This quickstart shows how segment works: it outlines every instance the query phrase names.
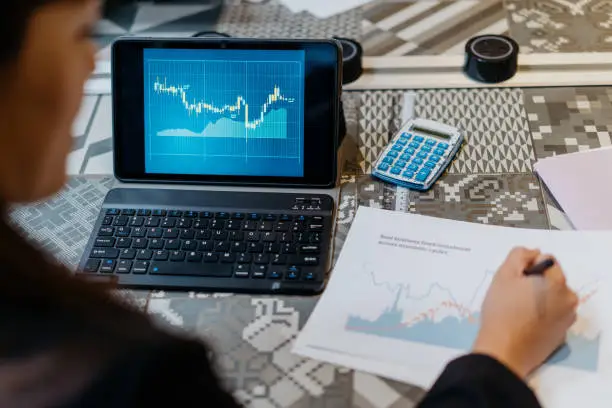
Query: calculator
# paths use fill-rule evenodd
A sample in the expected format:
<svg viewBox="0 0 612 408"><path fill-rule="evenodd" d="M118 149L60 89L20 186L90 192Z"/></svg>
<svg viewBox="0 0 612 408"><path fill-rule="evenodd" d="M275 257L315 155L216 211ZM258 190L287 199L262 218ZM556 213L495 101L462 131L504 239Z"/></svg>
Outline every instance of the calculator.
<svg viewBox="0 0 612 408"><path fill-rule="evenodd" d="M457 128L427 119L415 118L404 124L400 130L396 133L375 164L372 175L382 180L407 188L422 191L428 190L446 169L453 159L464 140L462 133Z"/></svg>

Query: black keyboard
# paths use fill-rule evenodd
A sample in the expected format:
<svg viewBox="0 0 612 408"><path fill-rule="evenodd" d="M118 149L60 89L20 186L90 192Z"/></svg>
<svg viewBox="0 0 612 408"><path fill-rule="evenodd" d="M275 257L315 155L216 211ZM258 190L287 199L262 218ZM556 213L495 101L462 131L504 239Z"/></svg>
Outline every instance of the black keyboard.
<svg viewBox="0 0 612 408"><path fill-rule="evenodd" d="M316 294L322 291L330 262L330 248L333 226L333 199L328 195L258 193L139 189L116 189L109 192L79 267L79 275L94 280L114 280L120 287L144 289L222 291L255 293Z"/></svg>

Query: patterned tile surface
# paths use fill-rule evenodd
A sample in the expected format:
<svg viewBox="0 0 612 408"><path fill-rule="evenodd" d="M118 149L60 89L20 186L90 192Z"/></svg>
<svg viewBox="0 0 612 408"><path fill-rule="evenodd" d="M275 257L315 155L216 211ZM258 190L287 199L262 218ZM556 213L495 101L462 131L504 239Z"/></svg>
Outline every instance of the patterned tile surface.
<svg viewBox="0 0 612 408"><path fill-rule="evenodd" d="M508 24L502 0L467 0L445 1L417 1L401 0L397 1L377 0L363 7L363 44L366 55L375 56L389 55L448 54L462 54L467 39L483 33L492 34L507 34Z"/></svg>
<svg viewBox="0 0 612 408"><path fill-rule="evenodd" d="M417 90L415 112L416 116L444 122L457 127L463 131L468 141L459 153L448 172L465 174L480 173L510 173L531 171L534 158L529 136L529 128L522 104L522 91L518 89L499 89L477 90L457 89L459 90ZM395 91L372 91L362 93L360 127L360 150L363 157L362 168L365 173L370 172L372 164L382 151L389 138L401 125L401 115L402 93Z"/></svg>
<svg viewBox="0 0 612 408"><path fill-rule="evenodd" d="M536 156L540 158L612 145L612 88L604 87L581 87L577 88L558 88L524 89L524 101L533 140Z"/></svg>
<svg viewBox="0 0 612 408"><path fill-rule="evenodd" d="M608 0L582 0L578 1L558 0L506 0L505 4L509 14L510 34L518 41L522 48L522 52L573 52L612 51L612 6Z"/></svg>

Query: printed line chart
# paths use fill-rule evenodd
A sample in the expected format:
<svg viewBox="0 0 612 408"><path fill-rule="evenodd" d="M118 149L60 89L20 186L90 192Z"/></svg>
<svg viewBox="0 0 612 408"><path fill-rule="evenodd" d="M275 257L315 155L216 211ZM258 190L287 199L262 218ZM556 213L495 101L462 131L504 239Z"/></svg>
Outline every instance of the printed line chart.
<svg viewBox="0 0 612 408"><path fill-rule="evenodd" d="M494 274L492 271L485 271L481 282L475 287L473 295L464 303L457 300L455 295L442 284L435 282L421 295L412 295L410 285L378 281L375 271L365 270L363 275L367 277L372 288L382 288L388 292L389 303L375 318L362 316L358 313L350 314L346 320L345 331L360 333L404 341L422 343L466 351L471 348L479 329L480 313L478 301L482 296ZM547 363L595 372L598 368L601 335L588 336L573 329L568 334L566 344L551 357ZM581 304L585 304L593 297L597 295L597 283L584 286L579 292Z"/></svg>

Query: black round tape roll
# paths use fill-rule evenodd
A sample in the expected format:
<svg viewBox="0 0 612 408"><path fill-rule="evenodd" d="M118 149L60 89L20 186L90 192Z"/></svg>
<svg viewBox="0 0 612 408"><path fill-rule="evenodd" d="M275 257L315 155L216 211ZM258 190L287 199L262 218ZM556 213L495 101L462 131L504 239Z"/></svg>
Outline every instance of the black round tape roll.
<svg viewBox="0 0 612 408"><path fill-rule="evenodd" d="M363 74L363 50L361 45L356 41L351 39L338 37L334 37L335 40L339 42L342 47L343 55L343 65L342 69L343 77L343 84L348 84L357 80Z"/></svg>
<svg viewBox="0 0 612 408"><path fill-rule="evenodd" d="M518 67L518 63L519 45L512 39L506 36L494 35L483 35L472 38L468 42L465 49L466 57L464 71L469 77L477 81L487 83L499 83L507 80L511 78L516 74Z"/></svg>

